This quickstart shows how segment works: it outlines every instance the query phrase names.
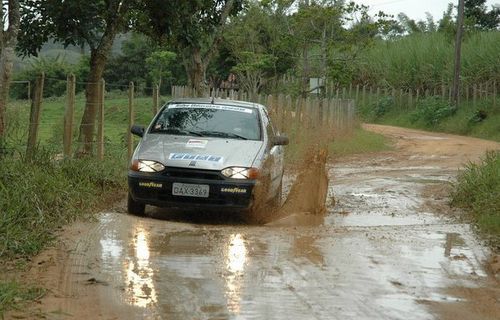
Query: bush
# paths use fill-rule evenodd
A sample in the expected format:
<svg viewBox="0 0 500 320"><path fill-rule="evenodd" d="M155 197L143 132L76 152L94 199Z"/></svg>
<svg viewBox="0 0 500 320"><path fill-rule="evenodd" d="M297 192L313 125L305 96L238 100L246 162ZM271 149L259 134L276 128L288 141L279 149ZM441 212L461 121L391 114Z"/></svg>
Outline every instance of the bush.
<svg viewBox="0 0 500 320"><path fill-rule="evenodd" d="M394 109L395 105L394 97L388 96L384 96L379 99L373 103L369 105L360 105L358 109L361 117L367 121L375 121L379 119L385 115L389 112Z"/></svg>
<svg viewBox="0 0 500 320"><path fill-rule="evenodd" d="M438 125L442 120L455 114L456 112L456 108L452 106L446 101L443 100L439 97L427 97L427 98L420 100L417 104L416 110L411 114L412 121L421 121L428 127L434 127Z"/></svg>
<svg viewBox="0 0 500 320"><path fill-rule="evenodd" d="M484 157L480 163L469 163L464 170L459 175L452 194L452 205L466 209L471 212L481 228L486 231L496 236L500 236L500 151L489 151Z"/></svg>

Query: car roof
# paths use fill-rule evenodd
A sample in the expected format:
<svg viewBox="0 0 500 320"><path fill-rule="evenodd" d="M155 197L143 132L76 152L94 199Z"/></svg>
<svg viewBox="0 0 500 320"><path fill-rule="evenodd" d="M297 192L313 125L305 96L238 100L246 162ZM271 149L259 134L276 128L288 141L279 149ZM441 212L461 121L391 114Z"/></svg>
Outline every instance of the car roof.
<svg viewBox="0 0 500 320"><path fill-rule="evenodd" d="M212 98L180 98L169 101L169 103L182 103L186 104L190 103L194 104L198 103L203 104L226 105L233 106L249 108L265 109L265 106L255 103L245 101L225 99L215 98L212 101Z"/></svg>

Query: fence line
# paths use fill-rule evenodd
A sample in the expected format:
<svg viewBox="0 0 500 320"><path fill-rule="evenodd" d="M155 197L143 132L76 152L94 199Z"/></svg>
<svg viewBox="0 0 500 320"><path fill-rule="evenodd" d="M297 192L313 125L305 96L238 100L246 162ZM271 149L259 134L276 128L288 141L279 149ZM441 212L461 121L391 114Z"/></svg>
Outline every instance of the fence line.
<svg viewBox="0 0 500 320"><path fill-rule="evenodd" d="M76 108L76 86L78 82L73 74L68 75L66 81L66 98L61 109L54 110L54 105L50 104L50 110L45 110L43 99L44 85L48 81L55 81L41 74L35 82L31 107L26 148L26 155L28 159L33 156L42 139L45 143L49 141L59 148L61 153L60 157L71 158L80 148L84 147L101 160L105 159L106 146L110 140L106 134L108 120L105 119L105 111L109 111L109 118L113 115L109 110L117 106L106 106L106 88L110 86L102 80L93 84L97 86L97 101L93 103L96 108L96 119L87 123L78 123L79 127L91 125L96 126L95 134L91 141L78 141L74 140L75 124L75 116L81 112L82 105L88 105L87 101L78 101L79 109ZM234 99L258 102L266 105L279 130L285 132L290 129L300 133L301 129L326 127L336 131L348 131L353 128L355 120L355 108L353 99L319 99L315 97L301 98L295 98L289 95L280 94L276 95L259 95L241 91L218 89L207 91L207 96L215 96L227 99ZM133 152L134 140L130 130L136 119L137 115L145 119L145 111L149 117L157 113L160 102L159 89L157 85L153 86L153 93L146 109L142 103L141 113L136 115L135 83L130 82L125 106L128 110L125 122L120 123L116 121L110 124L113 129L113 142L124 147L122 154L130 158ZM196 96L190 87L172 87L173 97L181 97ZM57 132L57 127L61 125L61 136ZM50 118L45 119L43 113L50 114ZM52 136L47 132L47 128L51 129ZM46 103L54 103L49 98ZM294 124L293 128L289 127L290 122ZM117 133L121 138L117 139Z"/></svg>
<svg viewBox="0 0 500 320"><path fill-rule="evenodd" d="M214 97L224 99L240 100L258 103L266 105L271 115L276 118L274 122L278 127L280 131L285 131L285 126L284 119L289 117L291 121L298 122L299 126L328 126L339 132L351 131L355 123L355 103L353 99L343 98L333 98L323 99L316 97L310 97L304 98L281 94L274 95L253 94L239 90L212 88L206 90L203 95L205 97ZM172 86L172 97L175 99L197 96L192 88L185 86Z"/></svg>

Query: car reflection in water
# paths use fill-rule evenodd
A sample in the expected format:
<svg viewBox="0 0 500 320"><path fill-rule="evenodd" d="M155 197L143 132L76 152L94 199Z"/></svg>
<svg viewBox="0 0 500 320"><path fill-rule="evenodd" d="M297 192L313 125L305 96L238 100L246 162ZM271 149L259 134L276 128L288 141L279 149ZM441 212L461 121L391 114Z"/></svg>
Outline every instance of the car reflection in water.
<svg viewBox="0 0 500 320"><path fill-rule="evenodd" d="M227 307L229 312L236 313L240 313L240 307L243 276L244 276L244 270L247 257L247 250L244 239L241 234L232 234L229 239L227 250L226 264L227 274L225 278L227 288L226 292L227 302Z"/></svg>
<svg viewBox="0 0 500 320"><path fill-rule="evenodd" d="M157 294L153 282L154 271L150 266L150 253L147 232L141 228L137 228L135 232L134 250L135 256L133 257L129 257L127 262L125 263L126 267L125 280L126 286L125 290L128 294L130 298L129 302L133 305L141 307L148 307L149 305L157 302Z"/></svg>

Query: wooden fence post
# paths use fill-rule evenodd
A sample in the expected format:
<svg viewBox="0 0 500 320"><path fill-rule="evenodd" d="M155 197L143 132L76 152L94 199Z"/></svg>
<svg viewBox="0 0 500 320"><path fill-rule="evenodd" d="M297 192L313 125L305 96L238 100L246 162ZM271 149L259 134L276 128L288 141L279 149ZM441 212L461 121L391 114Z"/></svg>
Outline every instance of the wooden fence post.
<svg viewBox="0 0 500 320"><path fill-rule="evenodd" d="M366 101L366 99L365 101L366 97L366 85L363 85L362 92L362 104L364 108Z"/></svg>
<svg viewBox="0 0 500 320"><path fill-rule="evenodd" d="M131 131L131 129L134 123L134 117L135 119L134 112L134 83L130 81L129 85L128 96L128 101L129 113L128 117L129 122L127 136L128 155L128 159L130 159L132 155L133 151L133 137Z"/></svg>
<svg viewBox="0 0 500 320"><path fill-rule="evenodd" d="M155 84L153 87L153 104L152 111L153 115L156 115L157 111L158 113L159 101L159 88L158 84Z"/></svg>
<svg viewBox="0 0 500 320"><path fill-rule="evenodd" d="M30 160L32 159L35 152L36 145L38 137L38 133L43 97L44 78L45 78L43 71L37 78L35 84L33 99L31 105L30 116L29 131L27 147L26 154L27 159Z"/></svg>
<svg viewBox="0 0 500 320"><path fill-rule="evenodd" d="M105 80L102 78L99 82L99 86L98 93L99 91L98 114L98 120L97 141L97 158L102 161L104 158L104 111L105 89Z"/></svg>
<svg viewBox="0 0 500 320"><path fill-rule="evenodd" d="M63 145L63 153L65 157L71 157L71 153L73 133L74 110L75 106L75 98L76 80L74 74L67 75L67 101L66 108L64 116L64 122Z"/></svg>

